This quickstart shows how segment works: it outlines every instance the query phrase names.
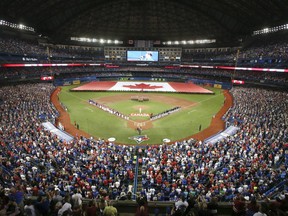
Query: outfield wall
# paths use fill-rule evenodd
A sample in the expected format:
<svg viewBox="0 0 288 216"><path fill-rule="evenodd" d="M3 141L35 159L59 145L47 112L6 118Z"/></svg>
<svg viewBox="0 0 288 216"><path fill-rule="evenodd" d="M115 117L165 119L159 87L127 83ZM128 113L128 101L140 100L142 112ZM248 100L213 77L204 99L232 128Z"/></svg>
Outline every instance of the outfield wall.
<svg viewBox="0 0 288 216"><path fill-rule="evenodd" d="M226 89L231 89L232 85L231 83L225 82L221 82L213 80L209 80L197 79L189 79L188 82L194 83L194 84L210 86L215 88Z"/></svg>
<svg viewBox="0 0 288 216"><path fill-rule="evenodd" d="M55 79L54 81L54 85L57 86L65 86L70 85L83 83L90 82L98 80L96 76L89 76L85 77L79 77L71 78L59 79Z"/></svg>

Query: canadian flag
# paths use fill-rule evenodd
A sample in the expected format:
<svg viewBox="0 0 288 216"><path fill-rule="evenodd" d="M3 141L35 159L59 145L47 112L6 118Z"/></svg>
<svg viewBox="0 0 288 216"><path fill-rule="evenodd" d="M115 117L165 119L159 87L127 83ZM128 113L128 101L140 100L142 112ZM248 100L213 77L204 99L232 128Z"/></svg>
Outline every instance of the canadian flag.
<svg viewBox="0 0 288 216"><path fill-rule="evenodd" d="M131 81L127 82L123 81L118 81L120 82L91 82L87 84L77 87L72 90L77 91L128 91L132 91L159 92L173 92L194 93L214 93L211 91L206 89L192 83L188 83L168 82L151 82Z"/></svg>
<svg viewBox="0 0 288 216"><path fill-rule="evenodd" d="M177 91L166 82L117 82L113 87L108 90L125 91L149 91L154 92L152 91L167 92L173 92Z"/></svg>

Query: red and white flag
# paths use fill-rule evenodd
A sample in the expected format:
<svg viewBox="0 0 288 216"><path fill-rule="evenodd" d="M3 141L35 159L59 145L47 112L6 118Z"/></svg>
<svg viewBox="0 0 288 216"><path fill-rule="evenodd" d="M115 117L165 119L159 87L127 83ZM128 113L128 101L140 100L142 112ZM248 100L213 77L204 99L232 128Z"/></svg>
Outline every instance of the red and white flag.
<svg viewBox="0 0 288 216"><path fill-rule="evenodd" d="M192 83L188 83L168 82L152 82L130 81L128 82L122 81L118 82L91 82L73 89L75 91L132 91L159 92L172 92L195 93L204 93L208 94L214 93L211 91L206 89Z"/></svg>

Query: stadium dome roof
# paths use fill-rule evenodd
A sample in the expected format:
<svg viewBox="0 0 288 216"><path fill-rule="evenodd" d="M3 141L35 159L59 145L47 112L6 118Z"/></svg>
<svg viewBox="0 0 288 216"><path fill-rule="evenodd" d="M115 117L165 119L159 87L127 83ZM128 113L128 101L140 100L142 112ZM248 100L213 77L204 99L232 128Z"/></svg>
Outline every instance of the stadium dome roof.
<svg viewBox="0 0 288 216"><path fill-rule="evenodd" d="M288 22L288 0L264 0L260 1L246 0L223 0L219 1L211 0L119 0L54 0L44 1L32 0L28 1L24 0L0 0L0 18L10 22L20 23L32 27L38 32L55 39L64 39L72 36L81 37L91 37L115 39L181 40L214 38L233 39L251 34L255 30L280 24L284 24Z"/></svg>

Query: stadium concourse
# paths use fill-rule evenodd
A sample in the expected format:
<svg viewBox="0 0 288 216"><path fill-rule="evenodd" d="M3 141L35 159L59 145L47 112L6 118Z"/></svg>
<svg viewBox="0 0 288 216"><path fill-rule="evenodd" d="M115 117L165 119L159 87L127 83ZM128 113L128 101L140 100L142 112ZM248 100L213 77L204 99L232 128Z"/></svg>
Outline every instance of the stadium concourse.
<svg viewBox="0 0 288 216"><path fill-rule="evenodd" d="M5 202L1 210L5 214L8 205L15 211L22 211L30 205L26 202L29 197L39 197L34 206L38 212L49 212L50 216L58 213L66 205L60 201L68 195L73 197L77 196L83 199L101 199L110 200L135 199L134 195L146 197L148 202L159 201L176 202L181 196L188 200L197 202L201 197L202 202L210 203L216 198L220 201L232 201L236 194L243 199L265 202L272 211L287 211L287 154L287 124L288 94L284 91L237 87L233 88L230 92L234 99L234 105L224 116L225 121L240 128L235 135L219 141L213 144L192 139L174 143L170 145L144 146L140 148L136 146L115 145L104 140L91 140L78 135L69 143L43 129L41 125L43 121L55 122L58 113L50 102L50 96L55 89L54 85L41 83L1 87L0 91L3 102L0 106L1 175L0 177L2 196ZM71 209L75 212L87 210L84 204L81 209L74 202ZM268 198L277 200L268 202Z"/></svg>

